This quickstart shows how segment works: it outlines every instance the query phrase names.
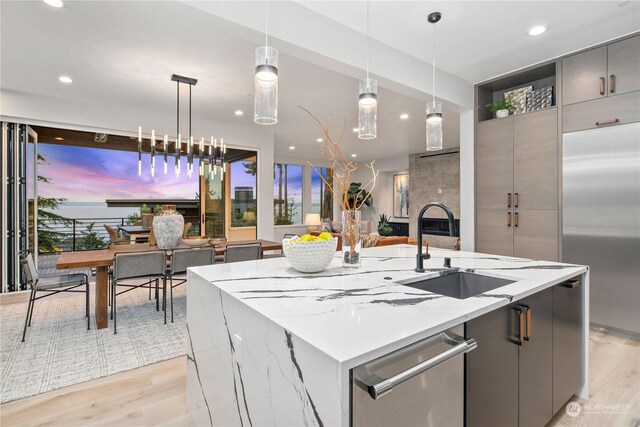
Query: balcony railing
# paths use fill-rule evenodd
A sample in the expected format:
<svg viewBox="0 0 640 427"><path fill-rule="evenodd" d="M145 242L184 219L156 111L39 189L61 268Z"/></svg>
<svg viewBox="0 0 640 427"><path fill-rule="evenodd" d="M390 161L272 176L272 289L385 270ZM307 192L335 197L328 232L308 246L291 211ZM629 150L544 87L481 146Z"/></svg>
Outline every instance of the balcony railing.
<svg viewBox="0 0 640 427"><path fill-rule="evenodd" d="M56 252L60 252L99 249L107 247L109 243L109 236L104 225L108 225L116 229L121 226L129 225L127 217L103 217L99 218L68 218L66 223L45 219L39 219L39 224L43 224L47 226L49 231L54 232L56 236L55 242ZM192 222L196 227L199 223L199 216L184 216L185 223ZM89 228L93 223L94 225L91 231L96 234L91 235ZM38 231L43 232L41 225ZM47 253L41 249L39 253ZM100 242L105 242L101 246Z"/></svg>

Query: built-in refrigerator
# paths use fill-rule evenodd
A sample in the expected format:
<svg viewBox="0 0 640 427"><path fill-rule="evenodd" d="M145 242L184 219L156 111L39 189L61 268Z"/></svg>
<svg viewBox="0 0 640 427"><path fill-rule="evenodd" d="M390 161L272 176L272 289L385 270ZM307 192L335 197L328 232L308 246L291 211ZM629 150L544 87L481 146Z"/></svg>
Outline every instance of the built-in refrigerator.
<svg viewBox="0 0 640 427"><path fill-rule="evenodd" d="M567 133L563 134L563 148L562 261L590 266L590 320L593 324L640 334L640 123L627 124Z"/></svg>

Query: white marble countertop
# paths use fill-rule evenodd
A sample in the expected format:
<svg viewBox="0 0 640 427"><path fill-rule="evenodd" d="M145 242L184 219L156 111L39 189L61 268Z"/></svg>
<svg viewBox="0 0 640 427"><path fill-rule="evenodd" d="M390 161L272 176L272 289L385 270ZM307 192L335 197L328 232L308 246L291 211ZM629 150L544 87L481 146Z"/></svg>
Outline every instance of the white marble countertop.
<svg viewBox="0 0 640 427"><path fill-rule="evenodd" d="M342 269L339 252L328 268L321 273L305 274L295 271L284 258L196 267L190 270L226 293L347 367L353 367L549 287L587 271L588 267L466 252L430 249L431 258L423 263L427 273L414 273L416 246L397 245L364 249L361 269ZM510 279L516 282L464 300L447 297L395 283L400 280L421 276L425 278L439 276L445 256L452 258L452 267L465 271L476 271L481 274Z"/></svg>

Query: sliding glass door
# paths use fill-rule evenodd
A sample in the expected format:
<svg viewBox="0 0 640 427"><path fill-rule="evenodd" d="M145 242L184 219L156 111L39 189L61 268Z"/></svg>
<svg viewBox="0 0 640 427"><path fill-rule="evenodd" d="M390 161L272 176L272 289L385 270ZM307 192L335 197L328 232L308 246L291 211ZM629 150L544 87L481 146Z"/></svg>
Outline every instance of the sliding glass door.
<svg viewBox="0 0 640 427"><path fill-rule="evenodd" d="M200 235L217 238L221 238L225 237L225 186L222 172L218 171L215 175L206 174L200 178L201 182L200 187L200 198L201 222Z"/></svg>

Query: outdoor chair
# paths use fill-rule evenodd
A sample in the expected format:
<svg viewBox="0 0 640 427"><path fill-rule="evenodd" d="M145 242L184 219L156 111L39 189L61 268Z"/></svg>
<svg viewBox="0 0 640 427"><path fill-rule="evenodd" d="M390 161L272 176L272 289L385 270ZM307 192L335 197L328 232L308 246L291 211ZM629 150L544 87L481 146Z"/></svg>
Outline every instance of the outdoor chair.
<svg viewBox="0 0 640 427"><path fill-rule="evenodd" d="M112 286L111 287L111 314L114 325L114 334L117 334L117 296L138 288L151 288L155 281L156 303L156 309L159 310L158 288L160 278L163 282L163 302L162 306L165 311L165 325L166 323L166 255L165 251L150 251L148 252L126 253L118 253L114 255ZM144 279L144 283L130 283L131 279ZM118 286L126 288L124 290L117 292Z"/></svg>
<svg viewBox="0 0 640 427"><path fill-rule="evenodd" d="M253 243L251 244L227 244L224 256L224 263L228 263L245 261L252 260L257 260L262 258L262 247L261 243Z"/></svg>
<svg viewBox="0 0 640 427"><path fill-rule="evenodd" d="M125 237L120 237L118 234L117 230L110 226L106 224L104 224L104 228L105 228L109 236L110 242L110 244L129 244L130 240Z"/></svg>
<svg viewBox="0 0 640 427"><path fill-rule="evenodd" d="M90 319L89 284L87 275L83 273L59 275L48 277L40 277L31 254L30 253L20 260L26 277L27 284L31 290L27 313L23 333L22 342L25 341L27 327L31 326L31 322L35 303L36 300L62 292L68 292L85 293L85 297L87 324L87 329L90 330ZM75 290L77 287L85 286L84 290ZM41 292L45 293L41 296L36 295Z"/></svg>
<svg viewBox="0 0 640 427"><path fill-rule="evenodd" d="M190 222L188 222L184 224L182 238L186 238L188 237L188 233L191 228L192 228L192 223Z"/></svg>
<svg viewBox="0 0 640 427"><path fill-rule="evenodd" d="M172 324L174 320L173 305L173 289L187 281L186 276L187 268L192 267L206 265L211 265L215 263L215 249L211 248L195 248L191 249L174 250L172 254L168 276L170 282L169 286L170 292L171 318ZM172 282L177 278L177 283Z"/></svg>

